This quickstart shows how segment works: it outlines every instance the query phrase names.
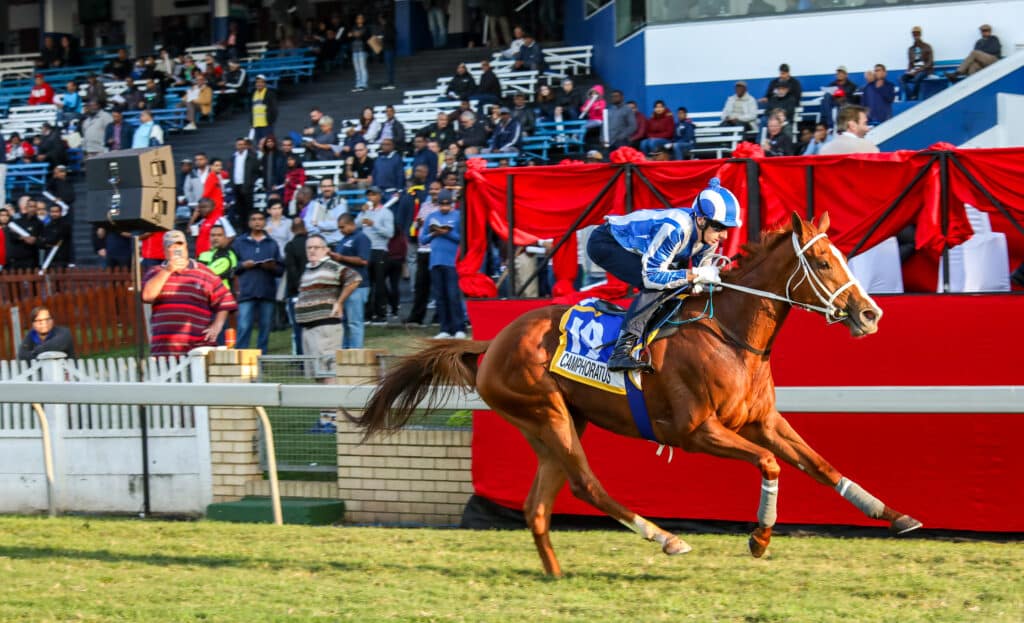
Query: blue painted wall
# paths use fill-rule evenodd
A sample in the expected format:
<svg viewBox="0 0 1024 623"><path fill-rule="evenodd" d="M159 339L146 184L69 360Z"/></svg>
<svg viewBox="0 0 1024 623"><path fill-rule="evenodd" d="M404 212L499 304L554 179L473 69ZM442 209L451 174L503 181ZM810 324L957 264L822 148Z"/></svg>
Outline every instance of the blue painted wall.
<svg viewBox="0 0 1024 623"><path fill-rule="evenodd" d="M644 57L644 32L637 34L623 44L615 46L615 18L614 3L609 4L589 18L584 18L583 0L565 0L565 39L567 45L594 45L594 54L592 64L607 92L614 89L622 90L627 100L635 99L643 111L647 108L645 88L646 80Z"/></svg>
<svg viewBox="0 0 1024 623"><path fill-rule="evenodd" d="M1011 73L927 118L879 145L883 151L893 151L903 149L923 149L939 141L943 141L958 145L997 125L997 93L1024 94L1024 67Z"/></svg>

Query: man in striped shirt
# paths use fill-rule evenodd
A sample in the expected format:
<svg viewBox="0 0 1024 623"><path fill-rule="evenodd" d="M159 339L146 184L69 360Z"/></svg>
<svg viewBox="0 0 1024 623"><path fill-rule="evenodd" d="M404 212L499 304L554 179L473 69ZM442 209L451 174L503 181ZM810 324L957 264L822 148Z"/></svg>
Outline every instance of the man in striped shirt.
<svg viewBox="0 0 1024 623"><path fill-rule="evenodd" d="M184 233L173 229L164 234L163 243L166 261L152 268L144 278L142 300L153 305L151 321L151 355L156 356L181 355L199 346L213 345L224 326L229 312L238 309L234 298L218 277L206 267L190 259Z"/></svg>
<svg viewBox="0 0 1024 623"><path fill-rule="evenodd" d="M332 260L328 256L328 248L325 238L319 234L310 234L306 240L307 265L300 279L298 296L295 305L296 322L302 327L303 354L325 358L329 368L333 368L335 351L342 347L342 325L344 302L362 281L362 277L354 270Z"/></svg>

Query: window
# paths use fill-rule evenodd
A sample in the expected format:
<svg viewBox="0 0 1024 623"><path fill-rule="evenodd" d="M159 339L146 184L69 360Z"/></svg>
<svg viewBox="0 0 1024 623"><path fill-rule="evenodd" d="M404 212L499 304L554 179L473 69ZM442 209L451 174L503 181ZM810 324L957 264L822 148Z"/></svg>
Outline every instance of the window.
<svg viewBox="0 0 1024 623"><path fill-rule="evenodd" d="M585 0L585 16L589 17L605 6L609 4L612 0Z"/></svg>
<svg viewBox="0 0 1024 623"><path fill-rule="evenodd" d="M615 5L616 31L616 41L621 41L641 29L647 24L646 13L647 6L646 2L652 0L616 0Z"/></svg>
<svg viewBox="0 0 1024 623"><path fill-rule="evenodd" d="M683 0L668 2L664 0L644 0L646 7L646 22L652 24L674 23L692 21L717 20L739 17L757 17L770 15L830 11L851 9L945 2L951 0Z"/></svg>

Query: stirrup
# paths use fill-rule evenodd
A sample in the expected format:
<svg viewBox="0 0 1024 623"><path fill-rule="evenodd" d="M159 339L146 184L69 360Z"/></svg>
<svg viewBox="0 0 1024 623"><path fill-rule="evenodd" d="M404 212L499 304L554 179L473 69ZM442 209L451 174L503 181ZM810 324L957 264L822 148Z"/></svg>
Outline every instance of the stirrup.
<svg viewBox="0 0 1024 623"><path fill-rule="evenodd" d="M640 338L634 334L627 332L623 332L617 341L613 352L608 364L609 371L630 371L634 370L649 371L652 369L648 361L638 361L634 356L633 351L635 350Z"/></svg>

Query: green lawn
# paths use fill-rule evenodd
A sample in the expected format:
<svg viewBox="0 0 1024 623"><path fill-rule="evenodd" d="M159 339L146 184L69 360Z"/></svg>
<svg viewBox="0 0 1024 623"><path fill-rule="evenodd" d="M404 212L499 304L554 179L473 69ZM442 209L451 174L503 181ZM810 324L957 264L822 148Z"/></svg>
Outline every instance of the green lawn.
<svg viewBox="0 0 1024 623"><path fill-rule="evenodd" d="M673 559L629 532L556 532L553 538L568 576L558 582L544 578L529 533L422 529L338 528L66 518L56 519L0 517L0 620L39 623L52 621L131 622L236 621L248 623L275 621L327 622L340 621L631 621L818 622L842 621L1019 622L1024 618L1024 544L777 536L768 559L754 560L745 553L745 538L738 536L685 535L695 551Z"/></svg>

